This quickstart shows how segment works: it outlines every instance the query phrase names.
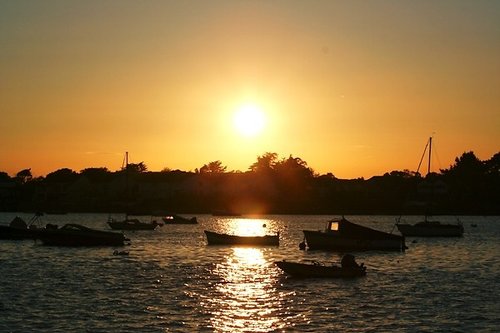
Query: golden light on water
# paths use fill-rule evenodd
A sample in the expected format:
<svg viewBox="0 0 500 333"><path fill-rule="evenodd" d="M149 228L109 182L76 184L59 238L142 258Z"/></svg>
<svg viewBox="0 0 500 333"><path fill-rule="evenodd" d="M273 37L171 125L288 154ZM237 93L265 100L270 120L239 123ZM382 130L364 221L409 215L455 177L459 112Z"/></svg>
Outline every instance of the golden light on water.
<svg viewBox="0 0 500 333"><path fill-rule="evenodd" d="M276 234L277 231L272 228L274 224L271 220L263 219L238 218L236 219L232 219L226 224L227 229L227 233L236 235L241 236L262 236L270 234Z"/></svg>
<svg viewBox="0 0 500 333"><path fill-rule="evenodd" d="M211 321L215 330L219 332L267 332L282 328L285 324L279 315L283 307L281 294L275 289L276 277L276 271L265 259L262 248L233 248L231 254L226 257L226 261L217 265L213 273L221 278L221 282L216 285L217 296L212 299L213 310Z"/></svg>

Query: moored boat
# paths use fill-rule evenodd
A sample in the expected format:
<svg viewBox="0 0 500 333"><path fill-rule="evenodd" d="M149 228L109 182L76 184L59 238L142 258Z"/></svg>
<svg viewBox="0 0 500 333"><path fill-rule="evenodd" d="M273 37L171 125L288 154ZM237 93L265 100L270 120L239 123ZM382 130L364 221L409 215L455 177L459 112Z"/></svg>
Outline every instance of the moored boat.
<svg viewBox="0 0 500 333"><path fill-rule="evenodd" d="M116 220L110 217L107 222L111 229L118 230L154 230L158 226L163 225L154 220L149 222L143 222L137 219L133 218L128 218L128 215L124 220L120 221Z"/></svg>
<svg viewBox="0 0 500 333"><path fill-rule="evenodd" d="M67 224L62 227L55 229L44 229L37 232L36 238L41 240L44 245L55 246L123 246L128 239L122 234L114 232L97 230L93 229L77 224Z"/></svg>
<svg viewBox="0 0 500 333"><path fill-rule="evenodd" d="M164 224L197 224L198 222L196 217L188 218L175 214L171 214L173 215L169 215L162 217Z"/></svg>
<svg viewBox="0 0 500 333"><path fill-rule="evenodd" d="M396 226L403 236L418 237L462 237L464 232L464 227L459 221L455 224L447 224L436 221L429 220L429 212L427 211L424 216L424 220L413 225L405 223L396 223ZM424 149L424 152L420 161L416 174L419 174L420 167L426 152L428 149L428 166L427 175L428 181L421 184L422 191L427 192L430 196L427 205L430 206L432 199L434 193L444 191L446 190L439 190L440 186L438 182L432 182L431 171L432 143L433 138L430 137ZM431 210L429 206L426 210Z"/></svg>
<svg viewBox="0 0 500 333"><path fill-rule="evenodd" d="M405 240L403 236L387 233L353 223L343 217L340 219L329 220L326 229L322 231L303 230L306 242L309 250L323 250L346 251L388 250L394 250L401 251L406 249Z"/></svg>
<svg viewBox="0 0 500 333"><path fill-rule="evenodd" d="M461 223L453 224L444 224L438 221L430 221L426 219L424 221L416 223L414 225L402 223L397 223L396 225L398 229L403 236L418 237L462 237L464 232L464 228Z"/></svg>
<svg viewBox="0 0 500 333"><path fill-rule="evenodd" d="M363 264L359 266L348 267L338 266L334 264L330 265L326 265L317 261L313 261L312 263L290 262L283 260L275 262L275 263L279 268L292 277L305 278L351 278L365 276L366 274L366 268Z"/></svg>
<svg viewBox="0 0 500 333"><path fill-rule="evenodd" d="M256 246L279 246L279 232L275 235L255 236L240 236L232 235L217 233L205 230L207 241L209 245L233 245Z"/></svg>
<svg viewBox="0 0 500 333"><path fill-rule="evenodd" d="M120 221L109 217L107 223L111 229L118 230L154 230L158 226L162 224L152 220L149 222L143 222L136 218L130 218L129 215L130 212L129 207L129 201L130 197L129 188L129 157L128 152L125 152L124 167L122 164L122 170L124 170L125 178L126 188L125 192L127 200L127 206L125 215L125 219Z"/></svg>
<svg viewBox="0 0 500 333"><path fill-rule="evenodd" d="M29 220L27 224L21 217L17 216L8 225L0 225L0 239L7 240L12 240L35 239L38 231L43 230L46 228L50 229L57 228L57 226L52 224L48 224L43 228L40 218L44 215L41 213L37 213Z"/></svg>

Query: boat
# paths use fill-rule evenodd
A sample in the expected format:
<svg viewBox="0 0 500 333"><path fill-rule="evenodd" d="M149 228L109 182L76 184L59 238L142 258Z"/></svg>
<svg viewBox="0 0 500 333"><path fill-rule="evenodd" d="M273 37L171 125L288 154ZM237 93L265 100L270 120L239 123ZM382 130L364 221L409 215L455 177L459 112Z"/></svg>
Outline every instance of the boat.
<svg viewBox="0 0 500 333"><path fill-rule="evenodd" d="M0 225L0 239L7 240L12 240L35 239L36 237L36 233L40 230L46 228L50 229L58 226L52 224L48 224L44 227L41 226L41 216L43 216L43 213L37 213L26 223L21 217L17 216L11 221L9 225Z"/></svg>
<svg viewBox="0 0 500 333"><path fill-rule="evenodd" d="M162 226L163 224L153 220L149 222L144 222L139 220L135 218L131 218L127 215L125 219L120 221L114 219L110 217L107 222L111 229L118 230L154 230L158 226Z"/></svg>
<svg viewBox="0 0 500 333"><path fill-rule="evenodd" d="M445 224L438 221L434 221L428 220L428 216L425 216L425 220L414 224L413 225L404 223L396 223L396 225L401 234L407 237L462 237L464 232L463 225L459 222L456 224Z"/></svg>
<svg viewBox="0 0 500 333"><path fill-rule="evenodd" d="M158 226L163 225L154 220L147 222L143 222L136 218L130 218L128 211L128 204L127 206L127 210L125 214L125 219L120 221L113 218L109 217L107 223L111 229L118 230L154 230ZM128 151L125 154L125 164L126 186L126 190L127 200L129 195L128 186L128 174L129 170L128 155Z"/></svg>
<svg viewBox="0 0 500 333"><path fill-rule="evenodd" d="M123 246L127 240L123 234L109 231L104 231L92 229L78 224L66 224L60 228L39 230L36 235L36 238L41 240L44 245L53 246Z"/></svg>
<svg viewBox="0 0 500 333"><path fill-rule="evenodd" d="M188 218L179 215L173 214L162 217L164 224L197 224L198 222L196 217Z"/></svg>
<svg viewBox="0 0 500 333"><path fill-rule="evenodd" d="M279 268L292 277L303 278L352 278L366 276L366 268L364 264L358 265L354 262L352 265L345 265L344 263L340 266L335 264L327 265L317 261L313 261L308 263L300 262L291 262L283 260L281 261L276 261L275 263Z"/></svg>
<svg viewBox="0 0 500 333"><path fill-rule="evenodd" d="M455 224L445 224L435 220L431 220L428 210L427 210L424 216L424 221L418 222L414 224L400 223L400 219L397 221L396 226L401 234L406 237L462 237L464 232L464 227L459 221ZM417 170L417 175L428 147L428 167L427 176L430 176L431 163L432 141L432 137L430 137L426 145ZM429 185L431 196L434 191L434 183Z"/></svg>
<svg viewBox="0 0 500 333"><path fill-rule="evenodd" d="M305 241L309 250L323 250L346 251L388 250L404 251L406 249L405 240L403 236L388 233L359 225L348 221L343 215L342 218L328 221L326 229L322 231L303 230Z"/></svg>
<svg viewBox="0 0 500 333"><path fill-rule="evenodd" d="M240 236L225 234L218 233L205 230L205 232L207 239L208 245L233 245L256 246L279 246L279 232L275 235L255 236Z"/></svg>

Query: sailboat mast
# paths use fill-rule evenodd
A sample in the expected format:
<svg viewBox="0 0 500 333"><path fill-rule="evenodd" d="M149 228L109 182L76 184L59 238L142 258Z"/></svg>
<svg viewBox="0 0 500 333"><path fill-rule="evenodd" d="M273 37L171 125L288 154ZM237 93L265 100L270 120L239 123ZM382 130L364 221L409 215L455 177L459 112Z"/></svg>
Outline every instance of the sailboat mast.
<svg viewBox="0 0 500 333"><path fill-rule="evenodd" d="M125 168L126 186L126 213L125 211L126 220L128 220L129 202L129 188L128 171L129 173L128 166L128 150L125 155Z"/></svg>
<svg viewBox="0 0 500 333"><path fill-rule="evenodd" d="M428 164L428 174L427 172L428 176L430 174L431 166L431 160L432 144L432 137L430 137L429 140L429 147Z"/></svg>

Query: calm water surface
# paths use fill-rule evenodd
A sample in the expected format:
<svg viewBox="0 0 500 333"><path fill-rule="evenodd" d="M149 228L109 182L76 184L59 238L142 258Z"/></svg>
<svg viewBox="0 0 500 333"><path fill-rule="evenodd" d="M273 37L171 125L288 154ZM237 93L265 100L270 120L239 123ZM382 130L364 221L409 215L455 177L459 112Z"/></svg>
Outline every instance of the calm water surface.
<svg viewBox="0 0 500 333"><path fill-rule="evenodd" d="M354 252L358 262L364 262L367 267L367 277L351 280L313 279L289 279L272 263L277 260L317 260L325 262L339 262L341 254L321 251L300 251L297 246L303 239L302 229L320 230L324 228L326 221L335 216L283 216L274 215L258 218L223 218L198 215L199 225L168 225L154 231L125 232L132 244L122 248L67 248L47 247L32 241L0 241L0 332L336 332L500 332L500 217L459 217L465 227L465 237L454 239L407 238L407 252ZM246 235L280 231L281 242L279 247L246 248L207 245L203 229ZM107 230L107 215L97 214L44 215L44 223L76 223ZM391 216L347 216L351 221L390 232L396 219ZM0 224L8 224L16 214L29 221L30 214L0 213ZM116 249L130 251L128 256L112 255ZM456 217L441 217L442 222L454 222ZM419 217L408 217L405 221L416 222Z"/></svg>

